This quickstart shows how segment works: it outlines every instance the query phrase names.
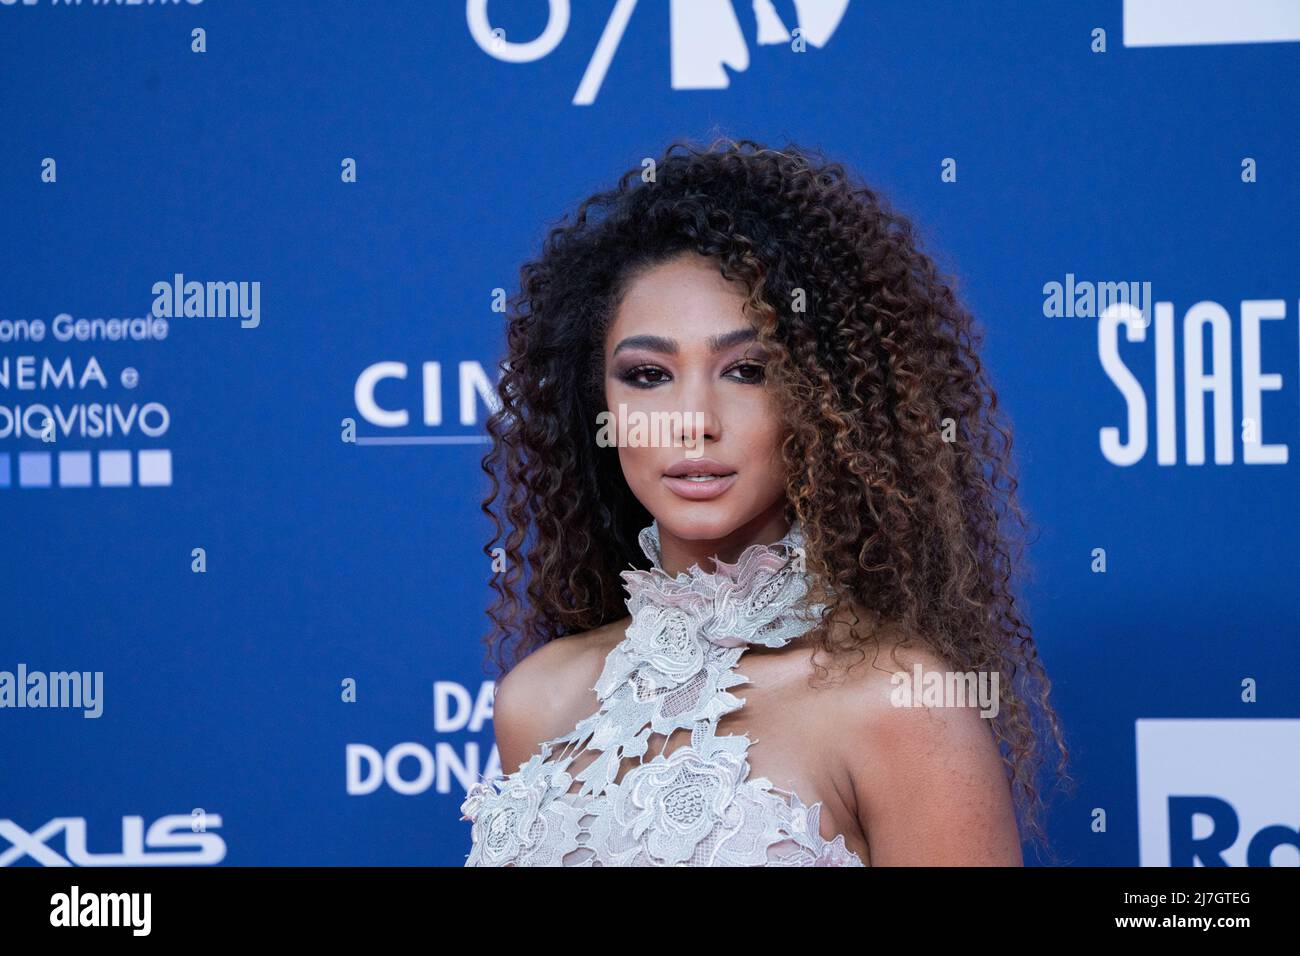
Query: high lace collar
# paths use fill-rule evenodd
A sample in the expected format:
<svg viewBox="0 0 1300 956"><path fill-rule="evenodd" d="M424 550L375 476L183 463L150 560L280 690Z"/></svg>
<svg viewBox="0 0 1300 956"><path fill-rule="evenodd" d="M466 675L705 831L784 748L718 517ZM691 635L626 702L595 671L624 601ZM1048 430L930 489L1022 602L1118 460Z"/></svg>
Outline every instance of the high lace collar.
<svg viewBox="0 0 1300 956"><path fill-rule="evenodd" d="M668 629L680 635L701 638L724 648L756 644L779 648L817 625L823 604L807 605L802 601L810 590L811 574L802 567L804 537L797 519L782 538L772 544L758 543L746 547L734 564L712 558L716 570L706 571L697 563L674 577L663 569L657 520L640 532L637 541L651 563L650 570L629 569L621 572L628 594L627 605L637 631L650 616L660 624L652 629L662 634L665 622L675 625Z"/></svg>

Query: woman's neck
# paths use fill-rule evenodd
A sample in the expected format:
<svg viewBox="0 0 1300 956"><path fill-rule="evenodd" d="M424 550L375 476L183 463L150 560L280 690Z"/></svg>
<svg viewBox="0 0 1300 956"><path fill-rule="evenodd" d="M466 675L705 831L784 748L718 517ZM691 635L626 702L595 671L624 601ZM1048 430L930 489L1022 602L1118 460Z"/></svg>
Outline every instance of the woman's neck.
<svg viewBox="0 0 1300 956"><path fill-rule="evenodd" d="M735 563L746 548L756 544L774 544L787 534L791 523L784 518L784 502L779 502L774 508L762 513L722 538L716 539L687 539L677 537L659 525L659 533L661 568L674 577L697 563L702 571L713 571L713 557L728 563Z"/></svg>

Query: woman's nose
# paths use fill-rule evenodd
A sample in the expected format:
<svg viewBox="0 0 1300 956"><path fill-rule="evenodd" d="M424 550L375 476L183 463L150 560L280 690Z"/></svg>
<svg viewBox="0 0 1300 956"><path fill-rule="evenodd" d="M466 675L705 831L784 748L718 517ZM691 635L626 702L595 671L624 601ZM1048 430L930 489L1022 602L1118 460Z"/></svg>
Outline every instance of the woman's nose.
<svg viewBox="0 0 1300 956"><path fill-rule="evenodd" d="M716 441L720 438L721 423L716 406L716 398L709 387L701 385L694 385L687 388L682 394L681 421L680 433L678 437L682 445L688 448L702 448L705 442Z"/></svg>

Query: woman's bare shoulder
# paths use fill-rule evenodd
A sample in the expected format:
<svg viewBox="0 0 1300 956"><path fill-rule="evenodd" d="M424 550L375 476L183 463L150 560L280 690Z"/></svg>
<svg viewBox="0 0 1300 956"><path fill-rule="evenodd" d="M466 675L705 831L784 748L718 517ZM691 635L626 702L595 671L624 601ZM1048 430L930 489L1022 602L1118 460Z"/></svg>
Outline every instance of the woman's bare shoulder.
<svg viewBox="0 0 1300 956"><path fill-rule="evenodd" d="M874 626L849 628L841 622L836 622L836 643L841 649L856 643L856 648L842 650L830 669L840 677L837 683L839 691L827 705L837 709L837 720L844 721L860 730L888 728L900 719L896 702L896 690L902 675L911 679L918 667L923 674L935 672L946 675L954 667L917 634L895 623L879 623ZM848 614L857 609L860 619L868 620L858 605L850 604Z"/></svg>
<svg viewBox="0 0 1300 956"><path fill-rule="evenodd" d="M1018 836L1009 786L988 715L969 700L930 699L920 694L902 695L898 690L937 673L945 683L959 673L942 655L915 636L895 628L862 648L865 660L851 666L834 705L840 732L833 738L852 786L860 827L871 843L873 863L949 865L953 864L1018 865L1021 861Z"/></svg>
<svg viewBox="0 0 1300 956"><path fill-rule="evenodd" d="M555 639L536 649L518 663L497 683L494 696L493 720L502 769L509 774L540 749L540 743L566 734L582 719L599 709L599 700L594 689L607 655L623 638L630 619L626 618L589 631Z"/></svg>

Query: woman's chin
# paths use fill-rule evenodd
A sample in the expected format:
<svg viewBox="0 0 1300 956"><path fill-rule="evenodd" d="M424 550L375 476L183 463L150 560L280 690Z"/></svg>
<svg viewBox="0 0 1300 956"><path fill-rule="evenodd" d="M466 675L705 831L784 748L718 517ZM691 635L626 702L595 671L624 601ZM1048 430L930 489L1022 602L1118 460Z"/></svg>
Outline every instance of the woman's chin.
<svg viewBox="0 0 1300 956"><path fill-rule="evenodd" d="M669 503L655 516L660 529L683 541L716 540L726 537L737 529L742 522L731 507L722 505L715 501L694 502L678 499Z"/></svg>

